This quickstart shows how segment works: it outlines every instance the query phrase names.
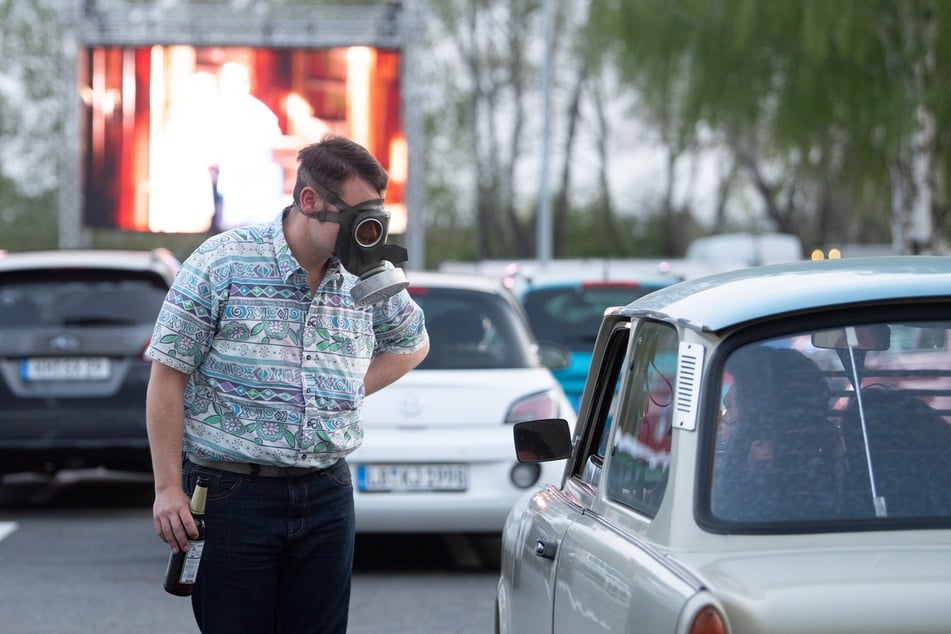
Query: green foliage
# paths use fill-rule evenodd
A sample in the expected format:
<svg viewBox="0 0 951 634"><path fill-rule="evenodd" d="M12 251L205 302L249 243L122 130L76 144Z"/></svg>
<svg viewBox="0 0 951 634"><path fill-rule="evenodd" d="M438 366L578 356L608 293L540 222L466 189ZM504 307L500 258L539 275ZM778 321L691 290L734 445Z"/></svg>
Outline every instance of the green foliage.
<svg viewBox="0 0 951 634"><path fill-rule="evenodd" d="M16 187L5 178L0 178L0 249L11 250L25 250L56 249L58 241L56 196L52 193L42 194L33 198L23 196L17 192Z"/></svg>
<svg viewBox="0 0 951 634"><path fill-rule="evenodd" d="M203 234L172 234L137 232L114 230L98 230L92 233L91 246L95 248L142 249L167 248L181 261L188 257L208 236Z"/></svg>
<svg viewBox="0 0 951 634"><path fill-rule="evenodd" d="M474 222L458 211L459 202L452 188L438 185L430 188L427 195L428 207L433 210L426 231L426 239L425 268L436 269L441 262L449 260L456 261L474 261L480 258L477 247L478 241Z"/></svg>
<svg viewBox="0 0 951 634"><path fill-rule="evenodd" d="M61 51L56 4L49 0L0 0L0 248L11 250L32 250L57 247L57 210L58 162L62 138L60 81Z"/></svg>
<svg viewBox="0 0 951 634"><path fill-rule="evenodd" d="M62 131L61 119L62 89L61 73L62 63L59 24L56 6L49 0L30 0L26 1L0 0L0 140L0 186L6 190L12 187L16 195L30 200L56 189L58 173L56 169Z"/></svg>
<svg viewBox="0 0 951 634"><path fill-rule="evenodd" d="M639 208L637 213L613 216L610 224L605 222L605 211L597 203L571 211L569 218L569 239L566 245L566 252L559 257L571 258L594 257L621 258L651 258L682 257L681 249L671 250L670 231L676 231L682 235L684 244L704 233L688 213L679 217L675 223L671 223L666 212L660 206Z"/></svg>
<svg viewBox="0 0 951 634"><path fill-rule="evenodd" d="M932 0L892 0L790 2L759 0L593 0L594 37L600 50L616 59L623 78L645 95L645 102L657 120L679 131L682 138L702 122L718 130L739 155L783 176L775 181L790 193L812 191L815 197L794 202L804 211L822 209L832 189L836 198L849 200L837 208L851 217L846 230L868 221L868 213L881 214L871 226L887 227L891 207L867 201L890 201L896 167L908 166L912 155L932 153L940 180L934 192L937 210L946 207L951 111L951 75L947 71L951 49L948 38L936 37L950 26L951 4ZM922 148L914 146L920 109L933 113L939 127L933 146Z"/></svg>

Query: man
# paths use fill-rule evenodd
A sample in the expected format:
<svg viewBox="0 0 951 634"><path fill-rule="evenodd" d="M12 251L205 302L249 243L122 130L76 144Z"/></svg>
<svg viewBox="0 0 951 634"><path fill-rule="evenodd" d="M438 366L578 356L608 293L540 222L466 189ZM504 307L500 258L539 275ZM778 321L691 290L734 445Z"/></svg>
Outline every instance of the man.
<svg viewBox="0 0 951 634"><path fill-rule="evenodd" d="M187 548L188 536L198 534L188 508L188 494L200 473L210 480L205 518L207 538L191 600L197 623L204 633L346 632L354 538L353 493L345 456L361 444L360 410L363 399L406 374L427 356L429 345L422 312L404 289L370 306L356 306L349 292L359 281L334 254L342 216L382 204L388 178L381 165L362 146L341 137L329 136L301 150L293 201L273 222L238 228L210 238L185 261L159 315L148 352L153 361L147 399L147 422L155 480L154 524L157 534L175 552Z"/></svg>

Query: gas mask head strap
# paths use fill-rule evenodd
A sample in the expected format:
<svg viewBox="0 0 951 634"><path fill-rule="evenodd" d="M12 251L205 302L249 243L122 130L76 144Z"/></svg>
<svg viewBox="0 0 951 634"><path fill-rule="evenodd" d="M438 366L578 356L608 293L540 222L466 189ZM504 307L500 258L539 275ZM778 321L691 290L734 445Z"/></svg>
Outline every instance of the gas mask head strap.
<svg viewBox="0 0 951 634"><path fill-rule="evenodd" d="M383 207L384 199L380 198L363 201L354 206L348 205L334 192L319 185L309 174L305 172L305 179L308 185L314 189L324 200L337 208L340 213L327 210L319 210L313 213L304 213L309 217L315 218L321 221L328 221L338 223L342 222L341 213L352 213L356 214L374 211L388 214Z"/></svg>

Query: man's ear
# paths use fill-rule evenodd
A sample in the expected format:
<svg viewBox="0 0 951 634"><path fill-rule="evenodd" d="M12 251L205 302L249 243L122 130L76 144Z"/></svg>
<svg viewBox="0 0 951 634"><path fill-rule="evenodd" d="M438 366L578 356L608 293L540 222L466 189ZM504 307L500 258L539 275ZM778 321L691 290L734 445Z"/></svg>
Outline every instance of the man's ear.
<svg viewBox="0 0 951 634"><path fill-rule="evenodd" d="M301 190L300 199L300 204L302 211L310 212L311 211L316 211L318 207L318 199L319 197L315 190L311 187L305 187Z"/></svg>

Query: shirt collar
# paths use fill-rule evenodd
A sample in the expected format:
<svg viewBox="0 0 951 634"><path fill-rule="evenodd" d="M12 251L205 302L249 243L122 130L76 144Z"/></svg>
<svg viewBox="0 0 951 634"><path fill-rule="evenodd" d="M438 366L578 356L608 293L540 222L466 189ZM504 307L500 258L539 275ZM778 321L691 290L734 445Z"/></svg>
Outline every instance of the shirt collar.
<svg viewBox="0 0 951 634"><path fill-rule="evenodd" d="M297 273L303 269L290 250L285 237L283 225L283 221L287 214L286 208L272 222L269 226L275 256L281 276L285 281L290 282Z"/></svg>
<svg viewBox="0 0 951 634"><path fill-rule="evenodd" d="M289 207L280 213L269 226L273 244L275 257L282 279L288 282L292 282L295 276L301 273L306 273L291 251L286 240L283 221L289 212ZM342 283L344 276L344 270L341 262L336 256L332 256L328 264L327 276L338 285Z"/></svg>

